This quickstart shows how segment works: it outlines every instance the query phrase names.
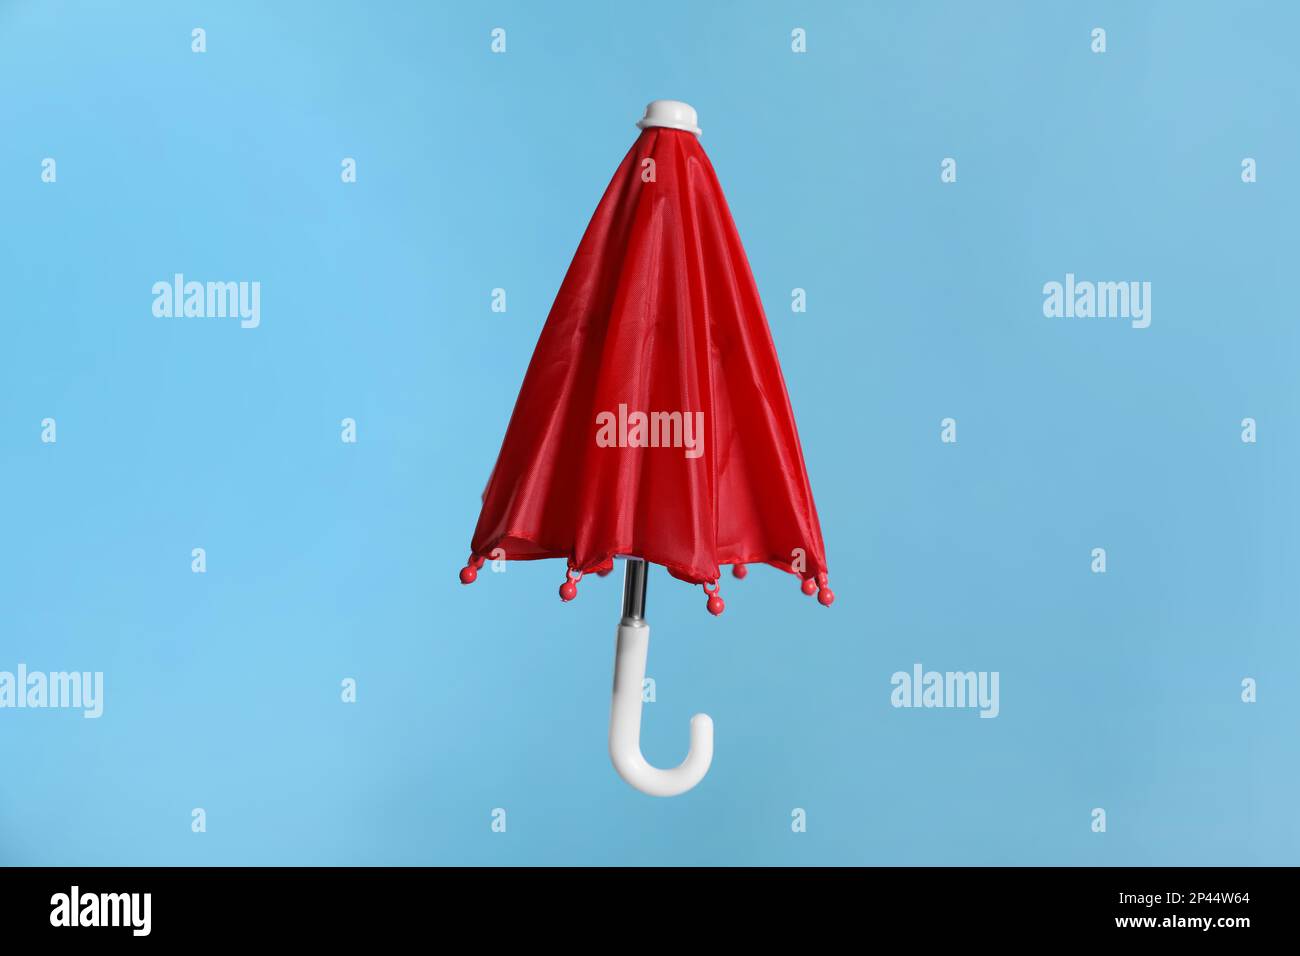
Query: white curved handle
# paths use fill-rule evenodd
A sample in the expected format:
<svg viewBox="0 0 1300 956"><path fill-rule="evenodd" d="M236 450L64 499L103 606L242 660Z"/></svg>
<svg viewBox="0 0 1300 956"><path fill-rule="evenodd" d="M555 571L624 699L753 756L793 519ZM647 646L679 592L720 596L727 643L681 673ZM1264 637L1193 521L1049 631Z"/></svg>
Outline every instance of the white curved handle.
<svg viewBox="0 0 1300 956"><path fill-rule="evenodd" d="M624 620L618 628L609 740L610 756L617 772L631 786L651 796L676 796L689 790L701 781L709 769L713 754L713 722L707 714L697 714L691 719L689 752L682 763L673 769L665 770L654 767L647 762L641 752L639 740L642 708L643 682L648 651L649 627L644 621Z"/></svg>

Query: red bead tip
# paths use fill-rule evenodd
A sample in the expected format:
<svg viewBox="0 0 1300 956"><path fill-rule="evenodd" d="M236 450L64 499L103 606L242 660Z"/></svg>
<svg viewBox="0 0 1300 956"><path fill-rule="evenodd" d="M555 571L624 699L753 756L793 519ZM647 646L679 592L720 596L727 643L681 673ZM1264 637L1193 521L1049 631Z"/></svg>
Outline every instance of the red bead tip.
<svg viewBox="0 0 1300 956"><path fill-rule="evenodd" d="M614 568L610 567L600 569L596 572L598 576L602 578L608 576Z"/></svg>
<svg viewBox="0 0 1300 956"><path fill-rule="evenodd" d="M818 588L817 584L812 578L803 580L801 587L804 594L810 596L817 592Z"/></svg>
<svg viewBox="0 0 1300 956"><path fill-rule="evenodd" d="M576 584L572 581L567 581L559 587L559 594L562 600L566 602L573 600L576 596L577 592Z"/></svg>
<svg viewBox="0 0 1300 956"><path fill-rule="evenodd" d="M477 577L477 570L471 565L466 565L459 573L460 582L465 585L473 584Z"/></svg>
<svg viewBox="0 0 1300 956"><path fill-rule="evenodd" d="M706 606L710 613L716 616L721 614L725 608L725 604L720 595L720 588L716 581L710 587L710 582L702 585L703 589L709 598Z"/></svg>
<svg viewBox="0 0 1300 956"><path fill-rule="evenodd" d="M748 572L747 566L742 563L738 563L733 566L732 571L733 576L738 579L744 579Z"/></svg>
<svg viewBox="0 0 1300 956"><path fill-rule="evenodd" d="M818 594L818 599L821 605L829 607L834 602L834 595L829 587L822 587Z"/></svg>

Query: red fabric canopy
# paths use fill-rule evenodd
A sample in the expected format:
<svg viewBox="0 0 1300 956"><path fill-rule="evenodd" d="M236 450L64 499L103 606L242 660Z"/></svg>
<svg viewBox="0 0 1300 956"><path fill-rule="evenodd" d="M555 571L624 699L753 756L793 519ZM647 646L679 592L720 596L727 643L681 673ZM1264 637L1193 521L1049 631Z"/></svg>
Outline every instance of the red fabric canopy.
<svg viewBox="0 0 1300 956"><path fill-rule="evenodd" d="M500 548L508 560L566 558L571 582L589 571L608 571L614 556L635 556L664 566L678 579L700 584L717 582L720 565L763 562L802 577L806 594L820 588L823 603L830 603L823 540L790 404L755 282L715 173L694 133L655 127L643 131L615 173L588 226L543 328L484 496L464 581Z"/></svg>

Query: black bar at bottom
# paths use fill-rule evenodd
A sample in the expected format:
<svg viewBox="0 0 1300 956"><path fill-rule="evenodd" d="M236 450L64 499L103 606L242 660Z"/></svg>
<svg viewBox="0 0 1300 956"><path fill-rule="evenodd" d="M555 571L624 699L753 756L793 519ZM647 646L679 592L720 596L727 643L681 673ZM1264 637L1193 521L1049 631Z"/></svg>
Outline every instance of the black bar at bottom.
<svg viewBox="0 0 1300 956"><path fill-rule="evenodd" d="M600 933L607 922L626 922L631 907L648 946L656 935L681 932L675 915L688 906L700 939L723 933L726 939L788 931L810 941L845 934L864 945L899 931L918 934L919 949L946 938L986 947L1000 941L1104 936L1179 941L1201 938L1228 945L1262 929L1272 936L1287 930L1295 870L1274 868L1077 868L665 869L183 868L36 868L0 870L0 921L6 943L35 936L52 943L62 936L84 943L146 936L176 944L319 939L324 943L402 941L418 930L450 943L469 931L495 943L513 927L533 938L575 938Z"/></svg>

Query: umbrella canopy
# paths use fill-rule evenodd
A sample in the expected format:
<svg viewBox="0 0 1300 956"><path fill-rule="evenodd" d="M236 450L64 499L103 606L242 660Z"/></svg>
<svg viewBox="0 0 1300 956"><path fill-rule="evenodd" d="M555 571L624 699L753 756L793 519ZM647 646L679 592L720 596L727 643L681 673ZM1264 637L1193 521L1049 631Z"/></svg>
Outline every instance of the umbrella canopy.
<svg viewBox="0 0 1300 956"><path fill-rule="evenodd" d="M768 564L801 577L804 592L832 603L821 529L786 388L755 282L716 174L698 139L693 109L686 123L671 115L653 120L654 103L639 136L615 172L585 232L543 328L486 491L462 581L470 584L486 559L564 558L569 568L560 595L568 601L583 573L609 571L615 555L636 557L664 566L675 578L704 586L714 614L724 607L717 587L721 565Z"/></svg>

